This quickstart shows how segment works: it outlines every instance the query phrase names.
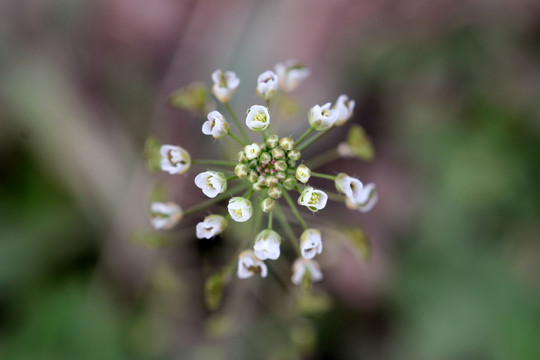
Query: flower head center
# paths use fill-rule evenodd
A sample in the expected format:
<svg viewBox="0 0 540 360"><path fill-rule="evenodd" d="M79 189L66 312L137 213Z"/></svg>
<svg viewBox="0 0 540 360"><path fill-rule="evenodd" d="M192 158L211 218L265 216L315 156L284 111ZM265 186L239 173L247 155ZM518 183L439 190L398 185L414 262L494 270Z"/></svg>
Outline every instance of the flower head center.
<svg viewBox="0 0 540 360"><path fill-rule="evenodd" d="M312 205L317 204L320 202L320 198L321 198L320 194L316 193L312 193L310 199L308 203Z"/></svg>
<svg viewBox="0 0 540 360"><path fill-rule="evenodd" d="M260 122L265 123L267 122L267 116L261 113L258 113L254 115L253 119Z"/></svg>

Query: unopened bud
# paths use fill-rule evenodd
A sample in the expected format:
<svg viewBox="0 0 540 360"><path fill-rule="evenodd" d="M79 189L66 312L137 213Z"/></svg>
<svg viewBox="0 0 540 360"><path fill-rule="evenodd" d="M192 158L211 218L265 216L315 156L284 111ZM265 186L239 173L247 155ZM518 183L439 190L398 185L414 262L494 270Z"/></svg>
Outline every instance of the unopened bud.
<svg viewBox="0 0 540 360"><path fill-rule="evenodd" d="M279 142L279 138L278 136L274 134L269 136L266 141L266 146L267 144L268 149L272 149L276 147L277 146Z"/></svg>
<svg viewBox="0 0 540 360"><path fill-rule="evenodd" d="M275 175L280 181L284 180L286 177L286 173L281 171L277 172L276 171Z"/></svg>
<svg viewBox="0 0 540 360"><path fill-rule="evenodd" d="M282 197L282 191L280 187L272 187L267 190L267 193L271 198L278 199Z"/></svg>
<svg viewBox="0 0 540 360"><path fill-rule="evenodd" d="M254 191L259 191L263 190L265 185L263 185L265 184L259 181L253 183L252 187Z"/></svg>
<svg viewBox="0 0 540 360"><path fill-rule="evenodd" d="M246 162L247 160L247 158L244 151L239 151L241 152L238 152L237 156L238 162Z"/></svg>
<svg viewBox="0 0 540 360"><path fill-rule="evenodd" d="M288 151L293 149L294 147L294 140L290 137L284 137L286 138L281 138L279 141L280 146L285 150Z"/></svg>
<svg viewBox="0 0 540 360"><path fill-rule="evenodd" d="M267 176L265 180L265 185L270 188L275 186L278 185L279 181L277 177L273 176Z"/></svg>
<svg viewBox="0 0 540 360"><path fill-rule="evenodd" d="M275 207L276 202L273 198L269 197L267 198L265 198L261 203L261 208L263 212L272 212Z"/></svg>
<svg viewBox="0 0 540 360"><path fill-rule="evenodd" d="M287 157L290 159L295 160L299 160L301 156L301 155L300 151L296 149L293 149L287 152Z"/></svg>
<svg viewBox="0 0 540 360"><path fill-rule="evenodd" d="M283 160L278 160L274 165L275 169L278 171L285 171L287 168L287 163Z"/></svg>
<svg viewBox="0 0 540 360"><path fill-rule="evenodd" d="M258 175L256 171L252 170L250 170L248 176L248 180L253 183L257 182L259 176Z"/></svg>
<svg viewBox="0 0 540 360"><path fill-rule="evenodd" d="M272 150L272 154L275 159L281 159L285 157L285 151L280 147L276 147Z"/></svg>
<svg viewBox="0 0 540 360"><path fill-rule="evenodd" d="M237 177L241 179L247 177L249 172L248 168L245 164L241 163L235 166L234 172Z"/></svg>
<svg viewBox="0 0 540 360"><path fill-rule="evenodd" d="M268 152L264 152L260 155L259 159L261 163L267 163L272 160L272 156Z"/></svg>
<svg viewBox="0 0 540 360"><path fill-rule="evenodd" d="M297 185L297 181L294 177L290 176L284 180L283 185L286 190L292 190Z"/></svg>

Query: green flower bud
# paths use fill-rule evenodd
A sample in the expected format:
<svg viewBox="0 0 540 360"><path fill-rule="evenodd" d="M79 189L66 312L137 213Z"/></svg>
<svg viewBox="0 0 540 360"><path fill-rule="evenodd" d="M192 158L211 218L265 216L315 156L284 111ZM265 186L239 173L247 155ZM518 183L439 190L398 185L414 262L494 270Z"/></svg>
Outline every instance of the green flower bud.
<svg viewBox="0 0 540 360"><path fill-rule="evenodd" d="M254 160L249 161L248 166L253 169L254 167L255 169L258 165L259 164L257 159L252 159Z"/></svg>
<svg viewBox="0 0 540 360"><path fill-rule="evenodd" d="M241 179L247 177L249 172L248 168L245 164L241 163L240 163L235 166L234 172L237 177Z"/></svg>
<svg viewBox="0 0 540 360"><path fill-rule="evenodd" d="M287 163L290 167L294 167L296 164L296 160L290 159L289 160L288 158Z"/></svg>
<svg viewBox="0 0 540 360"><path fill-rule="evenodd" d="M283 159L285 156L285 151L280 147L276 147L272 150L272 154L275 159Z"/></svg>
<svg viewBox="0 0 540 360"><path fill-rule="evenodd" d="M279 140L279 143L282 148L287 151L292 150L294 147L294 140L290 137L284 137Z"/></svg>
<svg viewBox="0 0 540 360"><path fill-rule="evenodd" d="M274 165L275 169L278 171L286 171L287 169L287 163L283 160L278 160Z"/></svg>
<svg viewBox="0 0 540 360"><path fill-rule="evenodd" d="M299 160L301 157L301 155L300 151L296 149L291 149L293 150L288 151L287 156L289 159L295 160Z"/></svg>
<svg viewBox="0 0 540 360"><path fill-rule="evenodd" d="M279 138L278 135L273 134L275 135L270 135L267 139L266 144L268 148L268 149L272 149L276 147L277 146L279 142Z"/></svg>
<svg viewBox="0 0 540 360"><path fill-rule="evenodd" d="M269 197L267 198L265 198L261 203L261 208L263 212L272 212L275 207L276 202L273 198Z"/></svg>
<svg viewBox="0 0 540 360"><path fill-rule="evenodd" d="M269 196L272 198L277 199L281 198L283 194L281 188L279 187L272 187L267 190L268 197Z"/></svg>
<svg viewBox="0 0 540 360"><path fill-rule="evenodd" d="M264 184L264 183L258 181L253 183L252 187L254 191L259 191L263 190L265 185Z"/></svg>
<svg viewBox="0 0 540 360"><path fill-rule="evenodd" d="M240 151L239 153L238 151L237 158L238 162L247 162L248 159L247 158L244 151Z"/></svg>
<svg viewBox="0 0 540 360"><path fill-rule="evenodd" d="M267 163L272 160L272 158L271 154L267 152L263 152L259 157L260 162L263 163Z"/></svg>
<svg viewBox="0 0 540 360"><path fill-rule="evenodd" d="M267 176L265 180L265 185L270 188L275 186L278 185L279 181L277 177L273 176Z"/></svg>
<svg viewBox="0 0 540 360"><path fill-rule="evenodd" d="M286 173L281 171L277 172L276 171L275 175L280 181L284 180L286 177Z"/></svg>
<svg viewBox="0 0 540 360"><path fill-rule="evenodd" d="M256 171L252 170L250 170L248 176L248 180L253 183L257 182L259 176L258 175Z"/></svg>
<svg viewBox="0 0 540 360"><path fill-rule="evenodd" d="M297 185L297 181L294 177L290 176L283 181L283 185L285 188L285 189L290 191L291 190Z"/></svg>

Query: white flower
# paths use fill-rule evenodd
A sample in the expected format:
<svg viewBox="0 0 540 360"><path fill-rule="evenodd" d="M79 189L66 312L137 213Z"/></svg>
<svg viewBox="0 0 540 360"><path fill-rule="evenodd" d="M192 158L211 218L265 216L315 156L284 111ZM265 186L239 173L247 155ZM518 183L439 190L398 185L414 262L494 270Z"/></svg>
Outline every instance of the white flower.
<svg viewBox="0 0 540 360"><path fill-rule="evenodd" d="M276 93L279 88L279 78L274 72L270 71L266 71L259 75L257 81L256 93L263 99L268 100Z"/></svg>
<svg viewBox="0 0 540 360"><path fill-rule="evenodd" d="M340 95L338 98L334 107L336 109L339 111L339 115L335 123L336 126L340 126L344 124L348 120L352 117L353 112L355 105L355 100L349 100L348 95Z"/></svg>
<svg viewBox="0 0 540 360"><path fill-rule="evenodd" d="M321 237L321 233L319 230L310 228L305 230L302 234L300 240L300 244L301 252L302 256L306 259L314 259L315 255L321 253L323 247Z"/></svg>
<svg viewBox="0 0 540 360"><path fill-rule="evenodd" d="M229 200L228 207L228 211L234 221L239 222L244 222L250 219L252 215L252 206L249 200L242 197L234 197Z"/></svg>
<svg viewBox="0 0 540 360"><path fill-rule="evenodd" d="M328 198L327 194L320 190L316 190L312 187L305 187L298 199L298 204L308 207L312 212L316 212L319 210L323 209L326 205Z"/></svg>
<svg viewBox="0 0 540 360"><path fill-rule="evenodd" d="M291 278L292 283L296 285L300 285L305 275L309 276L310 280L313 282L319 281L323 279L323 275L320 269L319 264L315 261L302 258L297 258L293 264L292 268L293 274Z"/></svg>
<svg viewBox="0 0 540 360"><path fill-rule="evenodd" d="M229 133L229 129L230 127L228 123L220 112L216 111L211 111L207 116L207 121L203 123L202 130L203 134L208 135L212 135L214 138L219 139L225 136Z"/></svg>
<svg viewBox="0 0 540 360"><path fill-rule="evenodd" d="M162 203L164 202L153 202L150 207L151 217L151 222L152 226L156 229L170 229L176 225L182 218L183 214L182 209L177 204L170 202Z"/></svg>
<svg viewBox="0 0 540 360"><path fill-rule="evenodd" d="M214 171L206 171L199 174L195 177L195 182L196 186L200 188L207 197L214 198L219 194L225 192L227 188L227 183L225 175L223 173Z"/></svg>
<svg viewBox="0 0 540 360"><path fill-rule="evenodd" d="M311 171L306 165L302 164L298 166L298 167L295 174L296 179L304 184L308 182L308 181L311 176Z"/></svg>
<svg viewBox="0 0 540 360"><path fill-rule="evenodd" d="M191 163L191 158L189 154L186 150L179 146L167 145L162 145L160 149L161 159L160 166L162 170L167 172L171 174L181 174L185 173L189 170Z"/></svg>
<svg viewBox="0 0 540 360"><path fill-rule="evenodd" d="M236 91L239 85L240 81L234 72L230 71L224 71L219 69L212 72L212 78L213 82L212 91L214 95L220 102L225 103L229 101Z"/></svg>
<svg viewBox="0 0 540 360"><path fill-rule="evenodd" d="M281 237L277 232L267 229L260 232L256 237L254 247L254 252L257 257L262 260L269 259L275 260L279 258L280 254L280 249Z"/></svg>
<svg viewBox="0 0 540 360"><path fill-rule="evenodd" d="M257 105L253 105L247 112L246 120L246 124L248 128L252 131L256 132L260 132L265 130L269 127L270 123L270 116L268 110L265 106Z"/></svg>
<svg viewBox="0 0 540 360"><path fill-rule="evenodd" d="M351 198L347 197L346 202L345 201L347 207L352 210L358 210L365 213L371 210L378 201L378 196L377 192L375 188L375 184L371 183L365 185L355 198Z"/></svg>
<svg viewBox="0 0 540 360"><path fill-rule="evenodd" d="M344 173L340 173L336 178L335 183L336 189L340 192L346 195L352 202L356 202L362 191L364 187L361 181L355 178L351 177Z"/></svg>
<svg viewBox="0 0 540 360"><path fill-rule="evenodd" d="M209 239L214 237L218 235L224 231L227 225L227 221L222 215L213 214L205 217L203 221L198 223L196 227L196 235L198 239L204 238Z"/></svg>
<svg viewBox="0 0 540 360"><path fill-rule="evenodd" d="M281 89L287 92L294 90L299 84L303 80L309 76L309 70L303 65L299 63L295 60L289 60L283 63L277 63L275 66L275 71L278 76Z"/></svg>
<svg viewBox="0 0 540 360"><path fill-rule="evenodd" d="M250 250L245 250L239 254L238 260L238 264L237 275L240 279L248 278L255 274L260 274L263 278L267 276L267 268L264 262L257 258L254 253Z"/></svg>
<svg viewBox="0 0 540 360"><path fill-rule="evenodd" d="M339 110L331 108L331 103L327 103L322 106L316 105L310 109L308 117L309 118L309 122L312 128L318 131L324 131L330 129L334 124L338 118L339 114Z"/></svg>
<svg viewBox="0 0 540 360"><path fill-rule="evenodd" d="M252 160L256 158L258 158L261 153L261 149L259 145L260 144L254 143L250 145L246 145L244 148L245 155L248 160Z"/></svg>

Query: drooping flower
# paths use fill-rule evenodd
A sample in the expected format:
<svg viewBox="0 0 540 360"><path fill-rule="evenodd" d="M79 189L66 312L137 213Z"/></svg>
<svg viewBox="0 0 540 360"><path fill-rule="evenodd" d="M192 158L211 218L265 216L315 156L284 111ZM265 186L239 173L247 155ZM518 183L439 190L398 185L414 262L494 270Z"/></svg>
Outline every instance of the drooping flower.
<svg viewBox="0 0 540 360"><path fill-rule="evenodd" d="M214 95L220 102L225 103L229 101L236 91L240 83L239 79L234 72L230 71L224 71L220 69L216 69L212 74L212 78L213 82L212 91Z"/></svg>
<svg viewBox="0 0 540 360"><path fill-rule="evenodd" d="M270 116L267 107L259 105L254 105L250 107L247 113L246 120L246 124L248 128L252 131L256 132L260 132L266 130L270 125Z"/></svg>
<svg viewBox="0 0 540 360"><path fill-rule="evenodd" d="M363 185L361 181L355 178L351 177L344 173L341 173L337 175L335 182L336 189L341 193L345 194L351 201L355 202L361 193L363 189Z"/></svg>
<svg viewBox="0 0 540 360"><path fill-rule="evenodd" d="M279 78L280 88L284 91L288 92L294 90L300 83L302 81L309 76L309 69L304 66L296 61L291 59L286 61L283 63L277 63L274 69Z"/></svg>
<svg viewBox="0 0 540 360"><path fill-rule="evenodd" d="M234 221L239 222L244 222L250 219L252 215L252 206L250 201L242 197L234 197L229 200L228 207L228 211Z"/></svg>
<svg viewBox="0 0 540 360"><path fill-rule="evenodd" d="M321 233L318 229L309 228L304 231L301 236L300 241L300 247L302 256L306 259L313 259L316 254L321 254L323 246L322 244Z"/></svg>
<svg viewBox="0 0 540 360"><path fill-rule="evenodd" d="M156 229L163 229L167 230L173 227L182 219L183 215L182 210L180 206L174 203L170 202L162 203L164 202L152 202L150 208L151 218L151 222L152 226Z"/></svg>
<svg viewBox="0 0 540 360"><path fill-rule="evenodd" d="M377 192L375 188L375 184L369 183L363 187L361 192L358 193L356 197L352 198L347 197L345 201L347 207L352 210L357 210L364 213L370 211L375 205L378 201L378 196Z"/></svg>
<svg viewBox="0 0 540 360"><path fill-rule="evenodd" d="M205 217L203 221L198 223L196 227L196 234L197 238L202 239L204 238L209 239L214 237L218 235L224 231L227 226L227 220L222 215L212 214Z"/></svg>
<svg viewBox="0 0 540 360"><path fill-rule="evenodd" d="M311 169L309 169L306 165L302 164L298 166L298 167L295 174L296 179L304 184L308 182L311 176Z"/></svg>
<svg viewBox="0 0 540 360"><path fill-rule="evenodd" d="M217 111L211 111L207 116L207 121L203 123L202 130L203 134L208 135L212 135L214 138L219 139L225 136L229 133L230 126L221 113Z"/></svg>
<svg viewBox="0 0 540 360"><path fill-rule="evenodd" d="M225 176L223 173L214 171L206 171L199 174L195 177L195 182L196 186L200 188L207 197L214 198L219 194L225 192L227 188L227 181Z"/></svg>
<svg viewBox="0 0 540 360"><path fill-rule="evenodd" d="M265 263L255 256L252 250L245 250L239 254L238 259L238 265L237 274L238 278L243 279L251 277L255 274L259 274L263 278L267 276L267 267Z"/></svg>
<svg viewBox="0 0 540 360"><path fill-rule="evenodd" d="M328 198L327 194L321 190L317 190L312 187L305 187L298 199L298 204L308 207L312 212L316 212L319 210L323 209L326 205Z"/></svg>
<svg viewBox="0 0 540 360"><path fill-rule="evenodd" d="M355 105L355 100L349 100L348 95L340 95L338 98L334 107L336 109L339 111L339 115L335 123L336 126L340 126L344 124L352 117L353 112Z"/></svg>
<svg viewBox="0 0 540 360"><path fill-rule="evenodd" d="M160 165L161 169L171 174L182 174L186 173L189 169L191 165L191 158L189 154L186 150L179 146L169 145L162 145L160 149L161 158Z"/></svg>
<svg viewBox="0 0 540 360"><path fill-rule="evenodd" d="M266 71L258 76L257 83L256 91L259 96L264 99L268 100L273 97L279 88L279 81L278 77L274 72L270 71Z"/></svg>
<svg viewBox="0 0 540 360"><path fill-rule="evenodd" d="M297 258L293 264L292 268L293 274L291 280L294 285L300 285L305 276L308 276L311 282L315 282L319 281L323 279L323 275L320 269L319 265L316 261L303 258Z"/></svg>
<svg viewBox="0 0 540 360"><path fill-rule="evenodd" d="M257 257L262 260L268 259L275 260L279 258L280 254L280 249L281 237L277 232L267 229L260 232L256 237L254 245L254 252Z"/></svg>
<svg viewBox="0 0 540 360"><path fill-rule="evenodd" d="M316 105L310 109L308 117L310 125L314 129L318 131L324 131L330 129L335 123L339 116L339 110L332 108L330 101L322 106Z"/></svg>

